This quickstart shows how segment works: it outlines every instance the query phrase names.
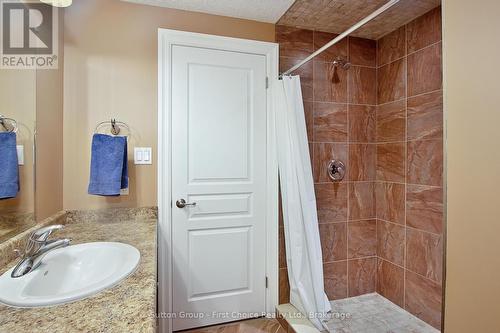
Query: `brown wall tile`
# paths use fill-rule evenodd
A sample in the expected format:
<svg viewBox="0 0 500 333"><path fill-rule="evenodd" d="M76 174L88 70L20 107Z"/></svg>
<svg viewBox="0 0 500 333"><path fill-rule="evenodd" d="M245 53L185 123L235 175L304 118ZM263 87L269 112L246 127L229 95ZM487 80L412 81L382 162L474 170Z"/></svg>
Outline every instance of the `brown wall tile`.
<svg viewBox="0 0 500 333"><path fill-rule="evenodd" d="M412 141L408 142L408 149L407 166L408 164L407 179L408 183L414 184L440 186L442 185L443 165L443 140L427 140L425 141Z"/></svg>
<svg viewBox="0 0 500 333"><path fill-rule="evenodd" d="M349 184L349 220L353 220L370 219L375 218L376 212L375 202L374 183L370 182L355 182Z"/></svg>
<svg viewBox="0 0 500 333"><path fill-rule="evenodd" d="M371 181L375 180L376 174L374 166L376 162L376 145L372 144L349 144L349 166L348 175L350 180L355 181Z"/></svg>
<svg viewBox="0 0 500 333"><path fill-rule="evenodd" d="M368 39L353 37L348 37L349 41L349 59L352 64L355 65L374 67L376 66L376 41Z"/></svg>
<svg viewBox="0 0 500 333"><path fill-rule="evenodd" d="M315 187L317 206L318 218L320 225L321 223L342 222L347 221L347 184L331 183L326 183L324 184L316 184Z"/></svg>
<svg viewBox="0 0 500 333"><path fill-rule="evenodd" d="M330 300L342 299L347 297L347 289L348 285L347 276L347 260L337 262L327 263L323 265L324 277L324 282L325 292Z"/></svg>
<svg viewBox="0 0 500 333"><path fill-rule="evenodd" d="M282 198L281 194L281 190L279 187L278 192L278 226L280 227L284 227L283 214Z"/></svg>
<svg viewBox="0 0 500 333"><path fill-rule="evenodd" d="M405 185L394 183L376 183L376 204L377 218L400 224L405 224Z"/></svg>
<svg viewBox="0 0 500 333"><path fill-rule="evenodd" d="M377 237L376 220L368 220L366 221L357 221L348 223L348 259L376 256L377 252Z"/></svg>
<svg viewBox="0 0 500 333"><path fill-rule="evenodd" d="M403 268L397 266L389 262L382 259L378 259L377 282L377 292L402 308L404 305L404 272Z"/></svg>
<svg viewBox="0 0 500 333"><path fill-rule="evenodd" d="M441 40L442 31L441 22L441 6L434 9L414 20L407 25L408 47L408 52L410 53L437 42Z"/></svg>
<svg viewBox="0 0 500 333"><path fill-rule="evenodd" d="M280 52L280 56L285 57L290 57L298 59L303 59L313 52L313 32L309 30L285 26L277 25L276 28L276 40L279 44Z"/></svg>
<svg viewBox="0 0 500 333"><path fill-rule="evenodd" d="M349 119L349 142L366 143L371 143L375 142L376 138L376 106L360 105L349 105L348 117Z"/></svg>
<svg viewBox="0 0 500 333"><path fill-rule="evenodd" d="M406 268L410 270L426 277L440 284L442 279L442 269L443 247L442 237L438 235L433 234L409 228L408 227L406 244L407 248L407 261Z"/></svg>
<svg viewBox="0 0 500 333"><path fill-rule="evenodd" d="M408 185L407 188L406 212L407 218L407 225L412 227L418 229L434 233L441 234L443 229L443 189L438 187L432 187L416 185Z"/></svg>
<svg viewBox="0 0 500 333"><path fill-rule="evenodd" d="M347 103L347 71L336 67L331 63L313 62L313 75L314 79L313 81L314 101L328 102Z"/></svg>
<svg viewBox="0 0 500 333"><path fill-rule="evenodd" d="M401 99L406 97L406 58L404 58L383 66L378 69L378 103L382 104Z"/></svg>
<svg viewBox="0 0 500 333"><path fill-rule="evenodd" d="M313 177L315 183L324 182L330 183L331 181L328 174L328 165L331 160L335 159L343 161L346 166L346 169L349 170L348 163L348 144L321 143L313 143ZM345 179L349 179L346 176Z"/></svg>
<svg viewBox="0 0 500 333"><path fill-rule="evenodd" d="M286 255L285 237L284 232L284 227L279 227L279 238L278 236L279 244L279 252L278 250L279 258L279 268L287 268Z"/></svg>
<svg viewBox="0 0 500 333"><path fill-rule="evenodd" d="M441 90L408 99L408 140L425 139L441 139L443 136L443 98Z"/></svg>
<svg viewBox="0 0 500 333"><path fill-rule="evenodd" d="M300 75L301 84L303 100L306 101L313 101L313 64L314 63L310 62L305 64L298 69L293 73L296 75ZM281 73L289 69L301 60L294 58L280 57L279 62L279 67Z"/></svg>
<svg viewBox="0 0 500 333"><path fill-rule="evenodd" d="M367 258L351 260L348 261L348 273L349 297L352 297L375 292L376 290L377 262L377 260L374 256L373 258Z"/></svg>
<svg viewBox="0 0 500 333"><path fill-rule="evenodd" d="M323 258L323 262L330 262L347 259L347 223L330 223L326 224L319 224L319 228Z"/></svg>
<svg viewBox="0 0 500 333"><path fill-rule="evenodd" d="M279 271L279 304L285 304L290 302L290 290L288 276L287 268L280 268Z"/></svg>
<svg viewBox="0 0 500 333"><path fill-rule="evenodd" d="M378 292L402 306L428 323L440 328L442 268L443 254L442 234L443 228L443 193L442 184L443 162L443 116L441 40L441 12L438 8L432 11L378 40L378 92L377 125L377 180L388 180L396 183L378 182L376 188L377 218L377 254L379 258L378 281ZM393 64L406 62L405 75L397 75ZM384 282L390 292L394 285L399 286L397 297L382 288ZM395 283L386 281L389 274L383 271L391 271L395 277ZM406 271L406 285L402 283ZM403 305L403 292L407 297ZM398 98L398 102L386 103ZM381 220L401 223L399 225ZM407 87L403 84L406 79Z"/></svg>
<svg viewBox="0 0 500 333"><path fill-rule="evenodd" d="M405 246L405 227L393 223L377 220L377 253L379 257L394 263L400 266L404 266Z"/></svg>
<svg viewBox="0 0 500 333"><path fill-rule="evenodd" d="M376 69L374 68L353 66L348 70L349 98L349 102L355 104L366 104L375 105L377 100L377 96Z"/></svg>
<svg viewBox="0 0 500 333"><path fill-rule="evenodd" d="M348 51L348 44L347 37L338 43L329 48L314 58L314 61L332 62L338 57L345 59L347 59ZM333 39L338 36L337 34L329 33L328 32L314 31L314 49L315 51L322 47Z"/></svg>
<svg viewBox="0 0 500 333"><path fill-rule="evenodd" d="M439 43L419 51L408 56L408 96L413 96L437 90L442 89L442 47L441 43Z"/></svg>
<svg viewBox="0 0 500 333"><path fill-rule="evenodd" d="M405 141L406 121L406 101L404 100L394 102L385 104L377 107L376 128L377 126L377 142L386 142Z"/></svg>
<svg viewBox="0 0 500 333"><path fill-rule="evenodd" d="M406 55L406 37L405 28L404 26L390 33L378 40L377 58L378 62L378 66L381 66L403 57Z"/></svg>
<svg viewBox="0 0 500 333"><path fill-rule="evenodd" d="M314 142L347 142L347 121L348 113L346 104L340 104L328 103L314 102Z"/></svg>
<svg viewBox="0 0 500 333"><path fill-rule="evenodd" d="M376 172L377 176L377 180L381 180L399 182L405 182L405 143L384 143L382 144L377 144L377 168Z"/></svg>
<svg viewBox="0 0 500 333"><path fill-rule="evenodd" d="M407 270L406 275L405 304L405 309L416 316L438 329L441 329L442 292L442 287L430 280L408 271Z"/></svg>

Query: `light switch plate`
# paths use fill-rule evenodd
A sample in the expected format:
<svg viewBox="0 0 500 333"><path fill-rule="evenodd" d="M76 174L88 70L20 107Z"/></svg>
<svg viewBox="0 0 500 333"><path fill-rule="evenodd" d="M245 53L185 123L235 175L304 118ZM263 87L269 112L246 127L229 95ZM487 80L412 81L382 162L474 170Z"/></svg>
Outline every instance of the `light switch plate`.
<svg viewBox="0 0 500 333"><path fill-rule="evenodd" d="M135 147L134 150L134 161L135 165L151 165L152 163L152 148L150 147Z"/></svg>
<svg viewBox="0 0 500 333"><path fill-rule="evenodd" d="M17 149L18 161L18 165L24 165L24 146L22 145L17 145Z"/></svg>

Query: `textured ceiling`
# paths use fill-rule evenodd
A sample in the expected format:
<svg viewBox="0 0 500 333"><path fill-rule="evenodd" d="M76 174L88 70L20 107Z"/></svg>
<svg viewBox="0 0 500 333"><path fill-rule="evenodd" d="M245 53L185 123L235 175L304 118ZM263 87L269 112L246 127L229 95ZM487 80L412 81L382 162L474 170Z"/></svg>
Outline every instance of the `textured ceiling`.
<svg viewBox="0 0 500 333"><path fill-rule="evenodd" d="M297 0L281 18L277 24L337 33L341 33L387 2L389 0ZM353 33L351 34L354 36L372 39L377 39L405 24L415 18L440 5L441 0L401 0L401 1Z"/></svg>
<svg viewBox="0 0 500 333"><path fill-rule="evenodd" d="M270 23L276 23L279 19L293 3L296 0L122 0L127 2L171 8L206 13L225 16L241 18Z"/></svg>

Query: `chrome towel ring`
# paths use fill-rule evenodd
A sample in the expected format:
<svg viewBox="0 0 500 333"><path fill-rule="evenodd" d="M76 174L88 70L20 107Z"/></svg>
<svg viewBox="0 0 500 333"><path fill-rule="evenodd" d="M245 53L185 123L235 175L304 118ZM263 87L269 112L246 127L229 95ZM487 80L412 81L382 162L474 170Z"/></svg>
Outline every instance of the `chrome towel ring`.
<svg viewBox="0 0 500 333"><path fill-rule="evenodd" d="M110 131L112 135L116 136L120 134L121 130L122 127L126 129L127 131L127 138L130 134L130 127L125 123L117 120L113 118L109 121L105 121L98 123L96 127L95 126L94 134L100 133L99 132L100 128L107 125L110 126Z"/></svg>
<svg viewBox="0 0 500 333"><path fill-rule="evenodd" d="M6 117L0 114L0 129L4 128L3 129L8 132L12 132L17 133L18 129L18 125L16 120L15 119Z"/></svg>

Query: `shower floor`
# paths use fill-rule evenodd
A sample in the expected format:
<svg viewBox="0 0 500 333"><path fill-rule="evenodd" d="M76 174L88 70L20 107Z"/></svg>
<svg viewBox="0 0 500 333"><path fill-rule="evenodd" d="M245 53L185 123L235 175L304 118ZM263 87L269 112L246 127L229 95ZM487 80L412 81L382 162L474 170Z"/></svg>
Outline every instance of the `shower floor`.
<svg viewBox="0 0 500 333"><path fill-rule="evenodd" d="M434 328L378 294L374 293L335 301L331 301L333 318L328 321L329 333L439 333L440 331ZM338 314L344 314L349 316L346 318L338 318Z"/></svg>

